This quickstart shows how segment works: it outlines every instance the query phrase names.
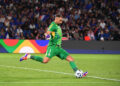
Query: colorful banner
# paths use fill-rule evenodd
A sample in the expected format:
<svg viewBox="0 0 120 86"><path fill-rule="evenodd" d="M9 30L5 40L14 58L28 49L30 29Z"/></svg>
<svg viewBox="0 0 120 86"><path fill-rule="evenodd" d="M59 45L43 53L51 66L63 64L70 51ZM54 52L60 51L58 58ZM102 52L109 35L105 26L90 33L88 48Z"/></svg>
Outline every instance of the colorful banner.
<svg viewBox="0 0 120 86"><path fill-rule="evenodd" d="M25 40L11 39L1 39L0 42L0 52L3 53L45 53L47 49L47 47L49 40Z"/></svg>

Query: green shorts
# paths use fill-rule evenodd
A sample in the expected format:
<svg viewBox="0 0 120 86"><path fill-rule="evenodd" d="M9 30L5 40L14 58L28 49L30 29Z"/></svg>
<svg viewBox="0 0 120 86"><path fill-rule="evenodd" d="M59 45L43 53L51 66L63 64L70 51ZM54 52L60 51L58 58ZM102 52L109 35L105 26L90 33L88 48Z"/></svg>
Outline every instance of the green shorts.
<svg viewBox="0 0 120 86"><path fill-rule="evenodd" d="M54 45L50 46L47 47L46 57L50 58L50 59L54 56L56 56L60 58L61 59L66 59L66 57L70 54L67 52L62 48L58 46Z"/></svg>

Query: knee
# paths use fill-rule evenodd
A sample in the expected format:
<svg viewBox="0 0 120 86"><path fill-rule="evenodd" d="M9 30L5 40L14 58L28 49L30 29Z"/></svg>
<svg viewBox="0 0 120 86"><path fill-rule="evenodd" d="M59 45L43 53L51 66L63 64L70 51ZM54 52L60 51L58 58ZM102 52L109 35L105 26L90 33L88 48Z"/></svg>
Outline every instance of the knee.
<svg viewBox="0 0 120 86"><path fill-rule="evenodd" d="M74 60L71 56L70 61L74 61Z"/></svg>
<svg viewBox="0 0 120 86"><path fill-rule="evenodd" d="M46 56L43 60L43 64L44 62L45 64L49 62L50 59L47 57Z"/></svg>
<svg viewBox="0 0 120 86"><path fill-rule="evenodd" d="M65 59L70 62L70 61L74 61L74 59L70 56L69 56Z"/></svg>
<svg viewBox="0 0 120 86"><path fill-rule="evenodd" d="M43 61L44 64L48 63L48 61Z"/></svg>

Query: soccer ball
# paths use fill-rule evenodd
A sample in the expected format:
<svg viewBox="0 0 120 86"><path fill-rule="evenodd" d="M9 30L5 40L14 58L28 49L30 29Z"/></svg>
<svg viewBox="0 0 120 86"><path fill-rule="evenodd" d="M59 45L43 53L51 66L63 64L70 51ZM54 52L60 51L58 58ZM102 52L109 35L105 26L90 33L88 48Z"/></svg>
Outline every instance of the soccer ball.
<svg viewBox="0 0 120 86"><path fill-rule="evenodd" d="M81 70L77 70L75 74L76 78L82 78L83 74L83 71Z"/></svg>

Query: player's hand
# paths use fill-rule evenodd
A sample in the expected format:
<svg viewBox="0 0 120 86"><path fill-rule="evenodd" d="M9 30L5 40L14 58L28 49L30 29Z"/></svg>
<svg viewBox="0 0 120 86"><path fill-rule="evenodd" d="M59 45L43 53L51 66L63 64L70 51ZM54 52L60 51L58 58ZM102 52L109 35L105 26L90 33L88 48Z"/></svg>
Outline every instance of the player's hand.
<svg viewBox="0 0 120 86"><path fill-rule="evenodd" d="M47 40L50 39L50 35L46 33L45 32L45 37Z"/></svg>

